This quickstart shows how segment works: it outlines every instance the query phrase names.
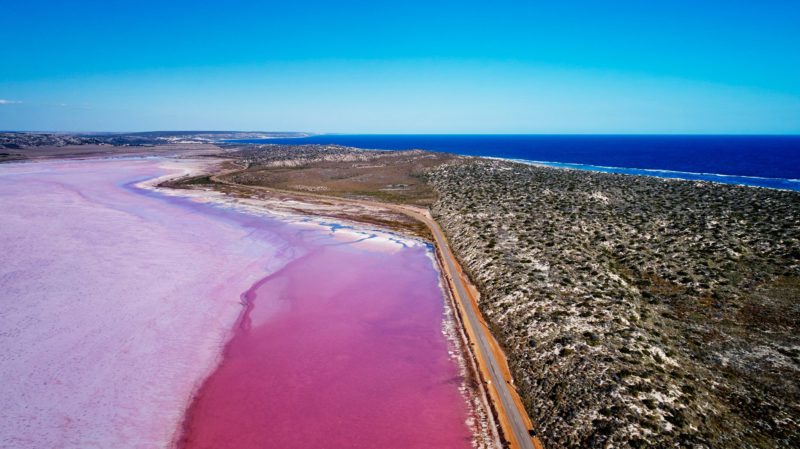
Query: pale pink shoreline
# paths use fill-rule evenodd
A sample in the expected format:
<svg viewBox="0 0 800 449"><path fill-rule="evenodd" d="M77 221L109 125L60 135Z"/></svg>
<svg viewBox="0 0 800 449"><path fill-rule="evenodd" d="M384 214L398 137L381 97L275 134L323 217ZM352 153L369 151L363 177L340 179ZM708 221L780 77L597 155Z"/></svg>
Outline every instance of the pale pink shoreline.
<svg viewBox="0 0 800 449"><path fill-rule="evenodd" d="M241 310L240 294L282 262L275 255L284 242L251 237L248 229L126 191L117 186L123 181L170 173L154 160L111 160L4 164L0 169L0 223L2 263L0 267L0 376L4 381L0 386L0 446L20 448L65 447L114 447L137 448L168 447L192 392L218 363L219 352Z"/></svg>

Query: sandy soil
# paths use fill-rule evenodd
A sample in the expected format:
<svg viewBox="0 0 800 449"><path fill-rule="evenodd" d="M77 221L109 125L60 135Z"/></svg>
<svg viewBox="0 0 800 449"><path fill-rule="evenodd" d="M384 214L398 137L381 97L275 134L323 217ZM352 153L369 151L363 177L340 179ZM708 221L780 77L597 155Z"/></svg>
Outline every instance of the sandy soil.
<svg viewBox="0 0 800 449"><path fill-rule="evenodd" d="M369 159L363 161L343 160L310 160L298 166L278 163L255 163L243 170L238 170L225 177L227 181L242 185L253 185L270 187L280 190L322 194L331 197L340 197L426 206L436 201L435 191L418 175L422 172L456 158L453 154L414 151L382 152L375 154L364 151L360 154L370 154Z"/></svg>

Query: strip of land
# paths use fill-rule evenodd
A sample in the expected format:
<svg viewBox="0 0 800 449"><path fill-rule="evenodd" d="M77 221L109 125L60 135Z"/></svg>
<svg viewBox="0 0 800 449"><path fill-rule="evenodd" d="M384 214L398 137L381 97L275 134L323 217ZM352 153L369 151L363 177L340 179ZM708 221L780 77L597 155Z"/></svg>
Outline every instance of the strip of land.
<svg viewBox="0 0 800 449"><path fill-rule="evenodd" d="M410 207L397 206L402 210L426 224L432 233L437 250L441 267L450 287L451 294L456 298L463 324L471 342L474 346L473 352L481 371L505 436L510 448L539 448L543 447L537 437L532 436L533 425L513 385L513 380L504 354L491 333L478 307L478 292L464 273L457 260L453 255L446 238L438 224L432 219L427 211L415 210Z"/></svg>

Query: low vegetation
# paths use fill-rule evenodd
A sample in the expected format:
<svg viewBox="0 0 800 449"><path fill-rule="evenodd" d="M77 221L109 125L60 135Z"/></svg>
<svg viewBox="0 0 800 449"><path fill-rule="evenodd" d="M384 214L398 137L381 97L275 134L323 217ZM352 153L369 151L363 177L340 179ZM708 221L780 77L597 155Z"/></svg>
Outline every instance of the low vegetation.
<svg viewBox="0 0 800 449"><path fill-rule="evenodd" d="M555 169L500 161L464 159L435 168L426 177L440 197L431 210L448 234L455 251L482 292L481 307L507 351L518 387L547 447L800 447L800 214L800 194L776 190Z"/></svg>

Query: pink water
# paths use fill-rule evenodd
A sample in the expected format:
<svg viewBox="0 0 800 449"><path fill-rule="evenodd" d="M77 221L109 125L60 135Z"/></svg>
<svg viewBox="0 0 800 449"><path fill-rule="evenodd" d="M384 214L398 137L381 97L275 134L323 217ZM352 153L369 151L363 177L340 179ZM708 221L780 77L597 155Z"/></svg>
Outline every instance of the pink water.
<svg viewBox="0 0 800 449"><path fill-rule="evenodd" d="M437 284L437 277L424 247L406 248L392 254L367 251L321 241L312 252L259 283L246 294L251 306L228 345L223 362L206 382L189 412L183 448L459 448L470 447L470 434L465 423L466 409L458 390L461 380L442 333L442 296Z"/></svg>
<svg viewBox="0 0 800 449"><path fill-rule="evenodd" d="M20 448L167 448L182 435L179 446L195 448L446 448L470 446L467 404L458 391L462 381L442 330L444 302L428 247L384 234L251 214L141 189L133 182L179 171L191 162L155 160L105 160L0 165L0 378L0 446Z"/></svg>

